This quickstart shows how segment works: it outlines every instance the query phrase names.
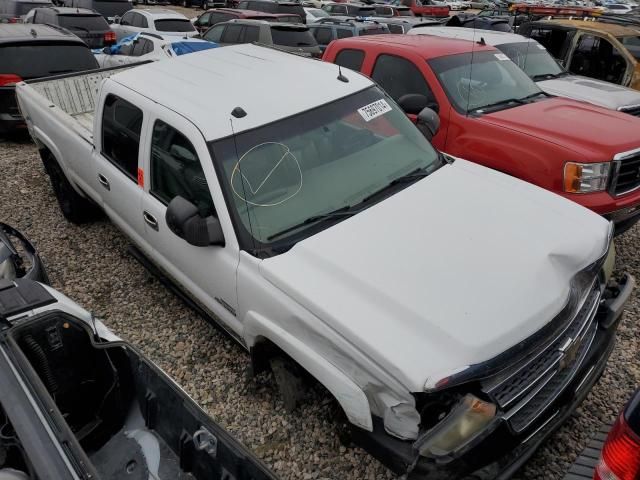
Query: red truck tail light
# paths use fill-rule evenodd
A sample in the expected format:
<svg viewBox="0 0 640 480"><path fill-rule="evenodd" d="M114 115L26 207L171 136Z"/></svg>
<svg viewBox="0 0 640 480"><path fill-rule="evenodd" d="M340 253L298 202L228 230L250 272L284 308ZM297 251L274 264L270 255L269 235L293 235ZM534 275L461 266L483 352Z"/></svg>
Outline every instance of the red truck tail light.
<svg viewBox="0 0 640 480"><path fill-rule="evenodd" d="M618 419L609 433L602 450L601 457L594 474L594 480L635 480L640 478L640 437L630 427L627 423L624 417L624 413L621 413Z"/></svg>
<svg viewBox="0 0 640 480"><path fill-rule="evenodd" d="M19 17L12 17L8 19L8 23L19 23L20 19Z"/></svg>
<svg viewBox="0 0 640 480"><path fill-rule="evenodd" d="M110 30L110 31L104 33L104 44L108 46L113 44L116 43L116 37L115 32L114 32Z"/></svg>
<svg viewBox="0 0 640 480"><path fill-rule="evenodd" d="M13 74L4 74L0 73L0 87L5 86L12 86L22 81L22 79L20 76Z"/></svg>

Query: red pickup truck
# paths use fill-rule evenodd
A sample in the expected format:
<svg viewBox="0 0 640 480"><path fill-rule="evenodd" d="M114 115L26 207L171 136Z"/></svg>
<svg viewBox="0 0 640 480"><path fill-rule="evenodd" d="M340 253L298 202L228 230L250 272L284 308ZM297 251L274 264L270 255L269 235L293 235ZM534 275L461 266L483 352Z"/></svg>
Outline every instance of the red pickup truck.
<svg viewBox="0 0 640 480"><path fill-rule="evenodd" d="M440 128L432 139L435 147L453 156L458 156L515 176L566 197L614 221L617 234L622 233L640 219L640 118L563 98L550 96L541 91L505 54L483 43L423 35L385 35L343 39L331 42L322 59L363 73L378 83L414 121L423 108L428 107L439 114ZM342 75L350 76L343 68Z"/></svg>

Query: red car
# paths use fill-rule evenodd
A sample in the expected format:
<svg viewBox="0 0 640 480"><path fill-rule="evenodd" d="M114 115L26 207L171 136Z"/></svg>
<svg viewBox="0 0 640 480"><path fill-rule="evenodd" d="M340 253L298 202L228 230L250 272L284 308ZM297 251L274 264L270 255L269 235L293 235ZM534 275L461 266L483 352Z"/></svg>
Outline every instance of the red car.
<svg viewBox="0 0 640 480"><path fill-rule="evenodd" d="M439 4L432 0L396 0L390 4L392 5L405 6L410 8L415 16L434 17L449 17L450 6Z"/></svg>
<svg viewBox="0 0 640 480"><path fill-rule="evenodd" d="M433 146L451 155L461 157L525 180L570 199L616 222L616 233L622 233L640 219L640 118L563 98L550 96L541 91L506 55L480 41L475 42L424 35L384 35L348 38L331 42L322 59L364 73L383 87L390 96L415 122L419 114L439 114L440 127L433 139ZM426 106L432 110L422 112Z"/></svg>
<svg viewBox="0 0 640 480"><path fill-rule="evenodd" d="M292 14L275 14L258 11L226 8L219 8L209 10L201 14L194 22L194 26L201 34L211 26L234 19L246 19L263 20L277 22L299 23L302 21L298 15Z"/></svg>

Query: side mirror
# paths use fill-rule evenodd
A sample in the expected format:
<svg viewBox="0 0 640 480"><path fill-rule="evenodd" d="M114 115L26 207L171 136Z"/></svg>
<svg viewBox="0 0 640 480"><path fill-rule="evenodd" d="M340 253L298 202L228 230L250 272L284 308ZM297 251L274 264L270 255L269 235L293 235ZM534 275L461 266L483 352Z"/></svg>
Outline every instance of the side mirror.
<svg viewBox="0 0 640 480"><path fill-rule="evenodd" d="M416 124L418 128L430 142L436 134L439 129L440 123L439 115L432 109L426 106L418 115Z"/></svg>
<svg viewBox="0 0 640 480"><path fill-rule="evenodd" d="M183 239L188 243L195 246L202 247L212 245L225 246L224 237L219 220L213 216L209 216L204 218L199 215L198 208L192 203L180 196L176 196L169 204L166 211L165 218L168 227L174 234Z"/></svg>
<svg viewBox="0 0 640 480"><path fill-rule="evenodd" d="M398 103L404 112L408 114L419 115L425 108L429 108L437 112L439 110L438 105L433 99L429 99L427 96L420 94L405 94L398 99Z"/></svg>

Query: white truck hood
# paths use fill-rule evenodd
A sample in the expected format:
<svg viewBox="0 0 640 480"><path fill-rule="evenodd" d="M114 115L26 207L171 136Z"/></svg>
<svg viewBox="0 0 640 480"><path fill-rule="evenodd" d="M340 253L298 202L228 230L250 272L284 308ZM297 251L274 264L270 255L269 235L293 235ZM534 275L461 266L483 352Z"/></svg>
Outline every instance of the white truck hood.
<svg viewBox="0 0 640 480"><path fill-rule="evenodd" d="M620 86L615 84L577 75L569 75L559 78L537 82L538 86L547 93L554 95L565 97L598 105L610 109L617 110L623 107L640 106L640 92L632 89Z"/></svg>
<svg viewBox="0 0 640 480"><path fill-rule="evenodd" d="M560 312L568 297L571 277L603 255L607 245L609 225L604 219L573 202L511 177L463 160L457 160L378 204L296 244L290 251L263 261L261 267L264 277L338 332L412 392L424 391L425 385L471 365L490 359L534 333Z"/></svg>

